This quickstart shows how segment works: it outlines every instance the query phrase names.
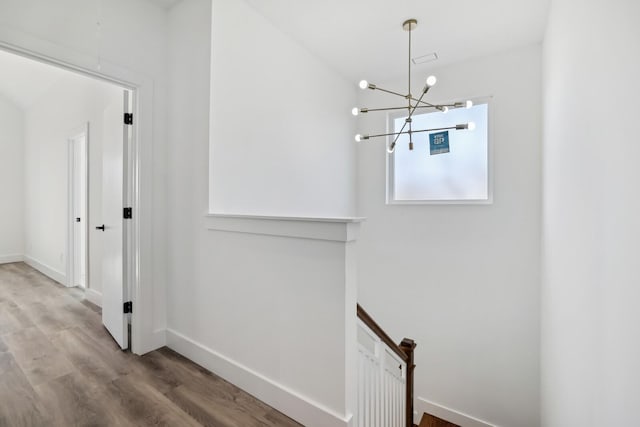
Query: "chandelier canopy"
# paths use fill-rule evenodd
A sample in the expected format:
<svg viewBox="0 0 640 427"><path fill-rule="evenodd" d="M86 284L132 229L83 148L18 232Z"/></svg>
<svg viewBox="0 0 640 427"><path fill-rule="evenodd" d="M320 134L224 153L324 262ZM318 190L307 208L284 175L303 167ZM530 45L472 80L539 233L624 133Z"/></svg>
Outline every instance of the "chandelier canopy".
<svg viewBox="0 0 640 427"><path fill-rule="evenodd" d="M422 133L451 130L462 130L466 129L471 130L475 129L475 124L472 122L454 125L449 127L426 129L414 129L412 125L412 117L417 109L431 109L446 113L452 108L471 108L473 105L472 101L457 102L450 104L434 104L424 101L423 99L430 89L435 85L437 81L436 77L432 75L427 78L424 86L418 99L411 94L411 66L412 32L417 26L417 19L409 19L402 24L402 28L408 32L408 87L407 94L403 94L382 88L365 80L360 81L359 86L362 89L377 90L403 98L407 101L407 105L398 107L372 108L360 108L356 107L351 110L354 116L370 112L402 110L404 109L408 111L408 116L399 132L386 133L373 135L363 134L357 134L354 139L358 142L372 138L383 137L394 137L392 143L386 148L389 153L394 152L399 136L405 134L409 136L409 149L413 151L413 134Z"/></svg>

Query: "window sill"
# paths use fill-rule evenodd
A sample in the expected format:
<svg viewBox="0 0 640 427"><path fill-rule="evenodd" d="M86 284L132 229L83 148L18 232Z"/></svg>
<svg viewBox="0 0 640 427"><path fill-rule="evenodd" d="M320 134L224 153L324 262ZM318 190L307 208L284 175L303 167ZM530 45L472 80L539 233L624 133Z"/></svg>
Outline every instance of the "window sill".
<svg viewBox="0 0 640 427"><path fill-rule="evenodd" d="M385 205L489 205L493 204L493 199L491 196L489 199L463 200L399 200L387 201Z"/></svg>

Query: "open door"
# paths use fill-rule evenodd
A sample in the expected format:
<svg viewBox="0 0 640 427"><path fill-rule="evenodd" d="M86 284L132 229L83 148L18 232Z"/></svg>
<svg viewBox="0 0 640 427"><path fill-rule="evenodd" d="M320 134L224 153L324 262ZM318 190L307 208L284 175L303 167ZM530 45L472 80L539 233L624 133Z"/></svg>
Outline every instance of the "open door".
<svg viewBox="0 0 640 427"><path fill-rule="evenodd" d="M106 108L103 114L103 158L102 215L104 224L98 228L103 230L102 287L102 321L104 325L123 350L129 347L128 326L128 317L124 309L127 295L126 280L126 272L127 220L124 215L128 197L127 186L129 170L129 159L128 152L130 143L131 127L122 117L130 111L129 91L124 90L124 104L115 103Z"/></svg>

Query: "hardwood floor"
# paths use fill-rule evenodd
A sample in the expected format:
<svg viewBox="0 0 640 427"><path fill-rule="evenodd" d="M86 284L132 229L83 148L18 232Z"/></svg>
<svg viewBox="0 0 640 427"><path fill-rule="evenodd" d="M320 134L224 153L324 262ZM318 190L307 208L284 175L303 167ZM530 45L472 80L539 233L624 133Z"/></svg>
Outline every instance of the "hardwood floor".
<svg viewBox="0 0 640 427"><path fill-rule="evenodd" d="M441 419L432 415L424 413L420 423L418 427L460 427L460 426Z"/></svg>
<svg viewBox="0 0 640 427"><path fill-rule="evenodd" d="M120 350L101 324L100 309L84 300L82 291L61 286L23 263L0 264L0 426L210 426L214 427L301 426L294 421L222 379L167 348L160 349L141 357Z"/></svg>

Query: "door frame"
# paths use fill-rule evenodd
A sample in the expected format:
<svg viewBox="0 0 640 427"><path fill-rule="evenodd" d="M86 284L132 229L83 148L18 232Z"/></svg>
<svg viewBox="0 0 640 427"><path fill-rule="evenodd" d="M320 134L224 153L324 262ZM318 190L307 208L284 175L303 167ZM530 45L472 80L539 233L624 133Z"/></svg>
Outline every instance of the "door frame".
<svg viewBox="0 0 640 427"><path fill-rule="evenodd" d="M85 218L81 218L81 223L85 230L85 248L84 259L86 276L85 281L84 288L89 289L89 217L89 193L90 195L89 184L90 164L88 160L89 156L90 134L90 123L86 122L84 125L74 128L68 135L68 183L67 240L66 244L67 252L66 274L67 278L66 287L74 287L77 279L75 276L76 266L76 261L75 257L77 248L75 246L76 239L75 214L74 215L76 201L74 187L76 179L78 179L78 172L75 167L75 151L74 142L79 136L84 135L85 139L85 155L82 160L85 165L85 174L84 179L86 184L84 209L85 213Z"/></svg>
<svg viewBox="0 0 640 427"><path fill-rule="evenodd" d="M114 84L131 91L134 119L132 129L131 167L132 171L127 184L131 195L131 204L133 215L127 234L130 251L125 254L128 270L125 275L127 294L134 307L130 320L131 326L131 352L141 355L156 349L166 344L166 333L163 326L157 327L154 321L159 316L163 319L164 313L154 313L154 295L160 291L153 286L153 264L152 260L153 238L153 200L152 196L153 184L153 145L152 141L153 127L154 81L148 76L132 70L126 67L95 56L89 55L51 41L37 38L29 34L12 29L0 28L0 49L27 58L73 72Z"/></svg>

